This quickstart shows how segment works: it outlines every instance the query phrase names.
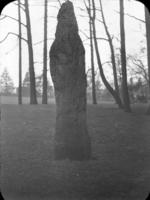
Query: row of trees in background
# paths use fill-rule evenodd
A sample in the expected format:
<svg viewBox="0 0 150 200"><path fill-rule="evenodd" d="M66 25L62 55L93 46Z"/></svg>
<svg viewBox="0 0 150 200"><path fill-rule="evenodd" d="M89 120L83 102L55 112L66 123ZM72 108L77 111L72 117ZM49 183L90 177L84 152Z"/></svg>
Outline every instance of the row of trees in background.
<svg viewBox="0 0 150 200"><path fill-rule="evenodd" d="M113 43L113 38L110 32L106 21L103 7L102 0L98 0L99 4L98 8L94 0L83 0L85 7L84 11L88 13L89 21L89 34L88 38L90 41L91 63L91 68L92 86L92 96L93 104L97 104L96 82L95 77L95 71L96 62L95 64L94 54L96 57L100 76L103 83L118 105L119 108L123 109L128 112L131 112L130 101L130 97L128 85L127 68L127 58L126 51L125 34L124 15L125 17L124 8L124 0L117 0L120 7L120 52L119 57L121 67L120 72L120 79L118 76L117 61L117 57L115 53L115 49ZM23 39L27 44L28 46L29 58L29 65L30 87L30 104L37 104L37 97L35 76L34 65L34 55L32 39L30 13L28 0L23 0L25 1L18 0L17 4L18 8L18 12L19 44L19 79L18 102L20 104L22 104L22 43ZM43 63L42 86L42 103L47 105L47 93L48 89L47 70L47 35L48 13L48 0L44 0L44 20L43 53ZM113 71L113 77L114 87L109 82L106 77L101 60L101 54L99 46L99 39L103 39L109 44L111 59L111 64ZM148 81L150 89L150 19L148 10L145 7L145 21L146 33L147 49L148 71L145 70L144 65L142 67L140 62L139 65L144 71ZM106 38L99 38L97 32L97 12L100 12L101 16L100 23L102 23L106 34ZM27 35L27 39L23 38L22 33L22 26L26 27ZM23 24L21 17L21 13L22 9L24 11L26 19L26 24ZM150 107L147 112L150 113ZM57 2L61 5L60 1ZM136 64L138 63L136 59Z"/></svg>
<svg viewBox="0 0 150 200"><path fill-rule="evenodd" d="M19 98L19 86L17 89L15 86L13 80L10 75L7 69L8 68L5 68L0 77L0 87L1 95L6 96L18 96ZM30 96L30 76L29 72L26 72L25 76L22 82L21 89L21 97L28 97ZM36 96L38 97L42 97L43 85L43 75L38 75L35 80L36 86ZM54 98L54 91L53 86L49 83L51 82L47 81L47 85L48 97ZM21 99L22 102L22 98Z"/></svg>
<svg viewBox="0 0 150 200"><path fill-rule="evenodd" d="M103 68L101 61L99 47L98 49L98 44L96 26L96 10L95 1L93 0L88 0L87 4L85 0L84 2L90 19L90 38L94 40L96 56L101 78L105 86L111 94L120 108L124 108L123 109L128 112L131 112L130 102L130 98L129 94L127 76L127 58L126 51L125 34L124 15L125 17L124 10L124 0L120 0L119 2L120 6L120 53L121 75L121 85L119 90L119 88L117 72L116 66L116 62L113 44L113 39L111 35L107 26L105 18L103 9L102 2L103 1L99 0L101 16L104 27L109 45L111 54L111 62L113 70L114 82L114 88L110 85L105 76ZM150 73L149 75L150 67L150 36L150 20L149 13L146 7L145 8L145 17L146 31L147 49L148 71L148 79L150 82ZM96 103L95 96L95 92L93 91L93 103ZM93 86L93 90L94 90L95 81L93 80L92 79ZM91 41L91 51L93 51L93 45ZM93 59L91 59L91 65L93 69ZM149 115L150 111L150 107L147 112ZM144 66L139 65L141 66L144 71ZM92 52L91 54L91 58L93 56ZM94 80L93 71L92 73L93 78ZM150 90L150 84L149 86L149 92Z"/></svg>
<svg viewBox="0 0 150 200"><path fill-rule="evenodd" d="M24 41L26 42L28 47L29 67L30 88L30 104L37 104L37 100L36 83L35 78L34 59L34 55L32 38L31 25L30 12L29 8L29 4L28 0L24 0L24 2L23 4L21 0L17 0L18 12L18 19L16 19L10 16L4 16L4 18L7 17L16 21L18 21L18 35L12 32L7 34L7 36L0 42L2 42L7 38L9 34L14 34L12 35L18 36L19 40L19 77L18 96L18 104L22 104L22 41ZM42 97L43 97L42 101L44 104L47 103L47 0L45 0L45 9L44 28L45 32L44 35L44 42L43 61L43 93ZM23 25L26 29L27 35L27 39L23 38L22 33L22 27ZM23 23L21 17L21 13L22 9L24 11L26 20L26 24Z"/></svg>

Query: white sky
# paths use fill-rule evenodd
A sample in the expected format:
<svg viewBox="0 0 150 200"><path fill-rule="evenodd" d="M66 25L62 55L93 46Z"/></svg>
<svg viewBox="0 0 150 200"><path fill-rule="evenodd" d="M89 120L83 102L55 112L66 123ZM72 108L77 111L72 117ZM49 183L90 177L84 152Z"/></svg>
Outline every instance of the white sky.
<svg viewBox="0 0 150 200"><path fill-rule="evenodd" d="M0 75L6 66L14 82L16 87L18 86L18 39L15 35L10 35L4 43L0 43ZM127 16L125 17L126 37L126 41L127 53L132 53L139 52L141 40L144 40L145 29L145 25ZM43 0L29 0L30 6L31 21L32 31L33 44L43 40L43 17L44 11ZM104 13L106 17L106 21L111 34L119 38L119 14L115 11L119 10L119 0L103 0ZM56 17L58 12L59 4L54 0L49 0L48 19L48 38L54 38L57 20L52 17ZM85 8L82 0L71 0L74 4L76 16L78 21L79 29L83 31L88 34L88 17L83 17L83 15L88 15L77 7ZM129 13L129 14L144 20L144 5L139 2L132 0L131 1L125 0L125 13ZM13 32L18 33L18 23L9 18L0 21L0 41L6 36L8 32ZM35 69L36 75L42 74L42 67L43 43L39 44L34 46L34 51ZM99 44L100 51L102 62L103 63L109 60L109 47L106 41L100 41ZM9 3L3 10L2 14L6 14L15 18L17 18L17 6L13 3ZM27 45L23 40L23 79L28 69L28 56ZM85 37L80 31L80 35L84 43L86 51L86 68L90 67L89 41L85 41ZM97 25L97 37L105 37L103 25L98 22ZM105 72L109 74L110 68L105 65ZM48 40L48 50L49 50L53 40ZM114 43L117 49L119 47L119 43L114 39ZM23 35L26 39L26 31L23 26ZM22 11L22 18L25 23L24 14ZM98 6L99 6L99 1L95 0ZM48 70L48 76L50 79L50 74ZM58 8L52 7L53 6L57 6ZM96 16L99 17L99 15Z"/></svg>

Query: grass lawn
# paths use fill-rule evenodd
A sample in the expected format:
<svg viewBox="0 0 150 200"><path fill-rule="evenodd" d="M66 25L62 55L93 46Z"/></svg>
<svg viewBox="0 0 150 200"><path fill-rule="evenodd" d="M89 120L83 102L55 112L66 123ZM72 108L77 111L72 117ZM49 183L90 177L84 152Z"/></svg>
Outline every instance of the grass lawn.
<svg viewBox="0 0 150 200"><path fill-rule="evenodd" d="M53 156L53 143L55 120L55 104L49 105L24 105L20 106L16 105L2 105L2 120L1 125L2 129L1 142L2 161L1 180L1 185L3 194L6 200L83 200L144 200L150 190L150 117L143 114L145 107L143 106L138 107L134 106L134 111L131 115L116 108L115 105L107 105L103 104L95 106L88 104L88 127L92 142L92 149L93 155L97 159L83 162L65 160L63 161L54 161Z"/></svg>
<svg viewBox="0 0 150 200"><path fill-rule="evenodd" d="M17 106L18 102L18 97L16 96L1 96L0 98L1 104L16 104ZM30 104L30 98L28 97L22 97L22 100L23 104ZM55 101L55 99L53 98L48 98L48 103L54 103ZM42 102L42 97L37 97L37 100L40 105Z"/></svg>

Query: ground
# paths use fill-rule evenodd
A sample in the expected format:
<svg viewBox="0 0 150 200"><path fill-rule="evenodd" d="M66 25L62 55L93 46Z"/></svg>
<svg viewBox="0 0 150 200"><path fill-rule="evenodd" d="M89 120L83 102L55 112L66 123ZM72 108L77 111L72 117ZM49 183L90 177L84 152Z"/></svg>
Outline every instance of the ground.
<svg viewBox="0 0 150 200"><path fill-rule="evenodd" d="M145 105L134 106L132 114L126 113L120 110L113 104L88 105L88 111L87 115L89 132L92 142L93 160L80 162L67 160L61 161L54 161L53 156L53 141L55 121L55 104L48 105L24 105L20 106L16 105L2 105L2 120L1 124L2 130L1 143L2 156L1 185L3 194L5 199L18 200L95 200L135 200L144 200L150 190L150 122L150 117L144 115Z"/></svg>

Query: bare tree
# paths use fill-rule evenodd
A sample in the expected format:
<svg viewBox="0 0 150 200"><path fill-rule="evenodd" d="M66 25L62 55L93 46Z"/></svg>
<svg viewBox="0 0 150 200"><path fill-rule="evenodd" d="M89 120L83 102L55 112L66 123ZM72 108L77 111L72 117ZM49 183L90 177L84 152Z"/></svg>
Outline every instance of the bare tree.
<svg viewBox="0 0 150 200"><path fill-rule="evenodd" d="M149 81L147 69L144 64L142 60L140 59L135 58L137 57L130 57L130 59L132 62L132 63L130 67L130 73L136 76L136 75L142 77L142 78L147 85L149 84Z"/></svg>
<svg viewBox="0 0 150 200"><path fill-rule="evenodd" d="M48 9L47 11L48 7L48 2L49 1L45 0L44 11L44 42L43 57L43 85L42 98L42 102L43 104L47 104L47 15Z"/></svg>
<svg viewBox="0 0 150 200"><path fill-rule="evenodd" d="M22 35L21 22L21 13L20 4L20 0L18 0L18 19L19 35L19 80L18 95L18 104L22 104L22 43L21 39Z"/></svg>
<svg viewBox="0 0 150 200"><path fill-rule="evenodd" d="M19 63L18 61L19 69L19 77L18 92L18 104L22 104L22 41L23 39L26 43L27 41L26 39L22 37L22 26L26 28L28 27L23 23L22 24L21 17L21 8L22 8L24 7L20 7L23 5L20 0L18 0L18 4L17 2L16 4L18 8L18 19L15 18L11 16L7 15L1 15L4 17L1 19L5 19L7 18L12 20L18 22L18 34L11 32L9 32L6 36L3 41L5 41L9 35L14 35L18 37L19 39Z"/></svg>
<svg viewBox="0 0 150 200"><path fill-rule="evenodd" d="M122 95L124 106L124 110L127 112L131 112L129 96L128 89L127 81L127 77L126 60L126 54L125 39L125 35L124 18L124 0L119 0L120 6L120 29L121 45L121 58L122 74Z"/></svg>
<svg viewBox="0 0 150 200"><path fill-rule="evenodd" d="M115 100L119 107L120 108L122 108L122 104L121 103L120 98L118 98L118 94L117 93L111 86L107 80L104 73L102 65L99 51L97 38L96 31L96 23L95 25L96 11L95 2L96 1L92 0L92 4L93 15L91 19L92 19L93 32L93 36L94 40L95 48L97 60L98 65L101 77L103 82L105 86L108 90ZM90 1L91 1L91 0L87 0ZM89 9L88 7L87 9Z"/></svg>
<svg viewBox="0 0 150 200"><path fill-rule="evenodd" d="M109 30L107 26L104 14L103 5L102 7L102 2L103 1L99 0L100 4L100 7L102 18L103 23L105 30L108 40L111 54L111 60L113 69L114 83L116 92L118 96L118 98L120 102L121 107L123 107L122 102L120 96L118 81L117 73L116 64L115 57L115 53L112 38L110 34Z"/></svg>
<svg viewBox="0 0 150 200"><path fill-rule="evenodd" d="M93 38L92 40L93 36L92 23L92 21L91 16L92 18L91 11L91 3L89 0L89 13L88 11L89 17L89 27L90 39L90 43L91 59L91 63L92 79L92 96L93 104L97 104L96 93L95 80L95 76L94 61L94 53L93 42Z"/></svg>
<svg viewBox="0 0 150 200"><path fill-rule="evenodd" d="M29 60L29 65L30 81L30 104L37 104L36 89L35 79L34 62L33 47L32 42L32 38L31 27L30 18L29 7L28 0L25 0L25 11L27 26L27 34L28 44Z"/></svg>
<svg viewBox="0 0 150 200"><path fill-rule="evenodd" d="M147 56L148 70L148 75L149 89L150 92L150 15L148 10L145 6L145 16L146 30L146 34L147 48ZM149 105L147 112L147 114L150 114L150 107Z"/></svg>

